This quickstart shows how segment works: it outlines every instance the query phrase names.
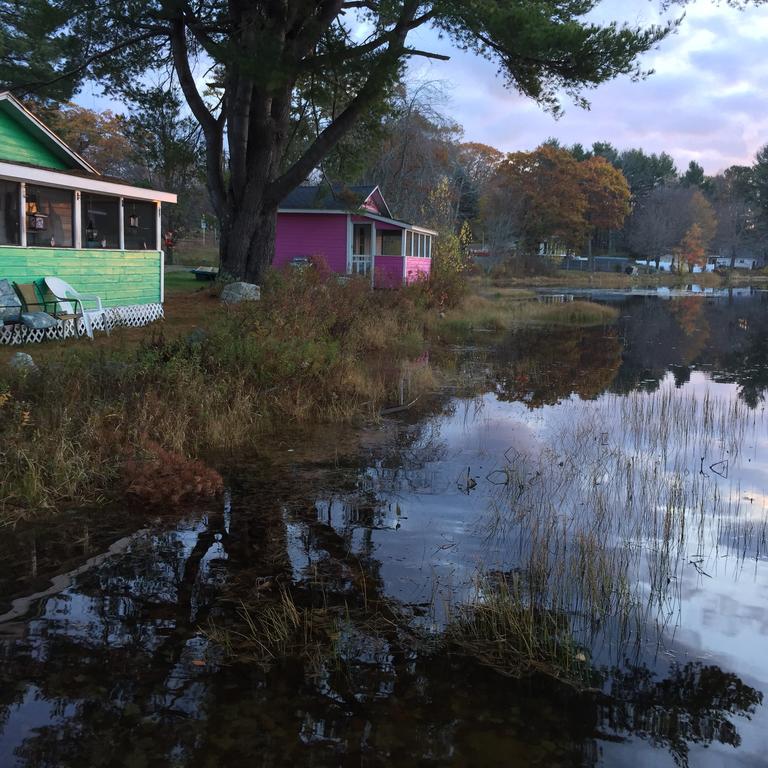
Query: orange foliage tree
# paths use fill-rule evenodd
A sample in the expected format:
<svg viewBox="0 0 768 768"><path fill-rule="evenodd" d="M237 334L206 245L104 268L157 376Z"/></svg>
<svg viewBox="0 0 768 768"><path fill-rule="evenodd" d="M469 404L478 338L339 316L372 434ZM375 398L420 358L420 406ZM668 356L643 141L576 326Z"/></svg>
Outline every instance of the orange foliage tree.
<svg viewBox="0 0 768 768"><path fill-rule="evenodd" d="M518 235L518 246L527 252L535 251L542 242L554 239L569 247L575 247L583 242L587 229L586 217L588 202L580 182L579 164L569 152L549 145L543 145L534 151L510 153L499 167L494 183L498 194L494 195L494 208L492 215L505 216L504 205L511 198L514 202L515 229Z"/></svg>
<svg viewBox="0 0 768 768"><path fill-rule="evenodd" d="M515 230L519 247L525 252L536 252L540 243L553 239L572 249L581 248L597 229L620 228L629 211L630 190L623 174L602 157L595 157L579 162L572 153L546 143L534 151L512 153L500 164L484 201L484 214L489 220L505 222L508 226L496 228L506 232Z"/></svg>
<svg viewBox="0 0 768 768"><path fill-rule="evenodd" d="M686 232L677 250L679 271L682 271L682 264L687 263L689 271L692 271L694 266L703 266L706 261L705 255L706 253L703 230L699 223L694 222Z"/></svg>
<svg viewBox="0 0 768 768"><path fill-rule="evenodd" d="M75 149L100 172L121 178L132 179L136 174L133 158L134 151L128 136L127 119L108 110L102 112L93 110L71 103L55 107L35 104L34 112L66 143Z"/></svg>
<svg viewBox="0 0 768 768"><path fill-rule="evenodd" d="M630 189L624 174L603 157L594 156L580 163L580 168L582 187L587 200L588 243L590 255L595 232L600 229L605 230L620 229L630 211Z"/></svg>

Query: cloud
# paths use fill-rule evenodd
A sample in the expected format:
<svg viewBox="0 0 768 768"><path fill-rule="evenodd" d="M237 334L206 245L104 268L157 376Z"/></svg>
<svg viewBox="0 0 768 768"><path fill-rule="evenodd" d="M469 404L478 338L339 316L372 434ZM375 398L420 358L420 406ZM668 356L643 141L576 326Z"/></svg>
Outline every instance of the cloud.
<svg viewBox="0 0 768 768"><path fill-rule="evenodd" d="M756 151L768 141L768 60L764 53L768 39L768 7L749 7L743 11L705 0L688 4L680 30L642 58L643 67L655 69L654 75L637 84L624 77L586 93L592 104L588 112L566 103L566 113L558 122L520 94L505 88L494 63L454 49L433 31L420 31L417 45L450 54L450 62L440 63L418 59L409 66L410 75L417 79L439 79L447 83L451 99L447 112L465 127L466 139L487 143L506 151L533 148L551 135L568 144L607 140L620 148L639 147L652 152L668 151L682 169L694 158L711 174L734 164L750 164ZM610 20L645 25L663 20L656 3L645 0L604 0L593 13L602 21Z"/></svg>

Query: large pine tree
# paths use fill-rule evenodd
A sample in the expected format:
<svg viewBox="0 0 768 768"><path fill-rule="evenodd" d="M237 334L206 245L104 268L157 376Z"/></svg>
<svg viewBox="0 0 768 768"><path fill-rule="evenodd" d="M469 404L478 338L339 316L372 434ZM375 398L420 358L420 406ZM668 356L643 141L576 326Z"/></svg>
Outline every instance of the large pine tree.
<svg viewBox="0 0 768 768"><path fill-rule="evenodd" d="M581 92L619 75L643 76L636 59L671 31L669 27L640 28L590 22L588 15L598 0L317 0L131 0L97 3L87 0L23 0L0 4L2 44L0 78L19 95L34 94L55 98L69 95L84 79L92 78L114 92L131 92L151 70L172 69L205 138L208 191L221 226L221 262L225 272L257 282L273 258L277 209L280 199L304 180L348 133L377 107L399 77L408 57L440 57L411 45L412 31L430 24L457 46L495 61L509 86L556 112L563 95L582 102ZM296 108L310 94L326 105L310 132L295 129L297 121L308 121L307 111Z"/></svg>

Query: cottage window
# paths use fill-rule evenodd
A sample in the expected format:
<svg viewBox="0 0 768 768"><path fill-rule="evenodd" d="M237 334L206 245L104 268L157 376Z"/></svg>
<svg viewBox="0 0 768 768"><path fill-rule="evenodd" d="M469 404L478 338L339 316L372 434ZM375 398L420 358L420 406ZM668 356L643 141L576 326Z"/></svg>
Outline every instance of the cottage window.
<svg viewBox="0 0 768 768"><path fill-rule="evenodd" d="M398 230L377 230L377 239L379 240L377 253L388 256L400 256L402 245L402 233Z"/></svg>
<svg viewBox="0 0 768 768"><path fill-rule="evenodd" d="M9 245L20 245L20 218L19 214L20 188L18 182L0 181L0 244Z"/></svg>
<svg viewBox="0 0 768 768"><path fill-rule="evenodd" d="M412 255L413 239L413 234L410 230L405 233L405 246L404 253L406 257L410 256Z"/></svg>
<svg viewBox="0 0 768 768"><path fill-rule="evenodd" d="M119 229L119 198L82 193L82 243L84 248L119 248L120 244Z"/></svg>
<svg viewBox="0 0 768 768"><path fill-rule="evenodd" d="M27 245L39 247L73 247L73 230L74 192L67 190L40 186L26 185L26 201L25 222L27 238Z"/></svg>
<svg viewBox="0 0 768 768"><path fill-rule="evenodd" d="M125 199L124 204L124 241L126 250L154 250L156 242L156 207L154 203Z"/></svg>

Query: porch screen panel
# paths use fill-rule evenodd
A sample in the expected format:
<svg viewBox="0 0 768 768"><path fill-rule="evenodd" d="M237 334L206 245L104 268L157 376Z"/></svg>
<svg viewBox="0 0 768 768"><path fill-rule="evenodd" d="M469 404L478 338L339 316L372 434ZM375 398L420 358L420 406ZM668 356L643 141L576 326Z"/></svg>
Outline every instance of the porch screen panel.
<svg viewBox="0 0 768 768"><path fill-rule="evenodd" d="M405 244L405 250L404 252L406 257L411 256L412 252L413 236L411 231L407 231L405 234L406 239Z"/></svg>
<svg viewBox="0 0 768 768"><path fill-rule="evenodd" d="M11 245L20 245L20 232L19 199L20 191L18 182L2 181L0 185L0 244Z"/></svg>
<svg viewBox="0 0 768 768"><path fill-rule="evenodd" d="M397 256L401 256L402 240L402 232L393 230L379 230L381 240L379 253L382 255Z"/></svg>
<svg viewBox="0 0 768 768"><path fill-rule="evenodd" d="M41 186L26 185L26 211L25 220L28 246L45 247L74 247L73 233L74 191Z"/></svg>
<svg viewBox="0 0 768 768"><path fill-rule="evenodd" d="M115 249L120 247L119 232L119 198L83 193L81 218L82 222L82 243L84 248L108 248Z"/></svg>
<svg viewBox="0 0 768 768"><path fill-rule="evenodd" d="M156 241L156 205L151 202L137 201L126 199L124 203L124 233L125 249L130 250L154 250Z"/></svg>

